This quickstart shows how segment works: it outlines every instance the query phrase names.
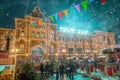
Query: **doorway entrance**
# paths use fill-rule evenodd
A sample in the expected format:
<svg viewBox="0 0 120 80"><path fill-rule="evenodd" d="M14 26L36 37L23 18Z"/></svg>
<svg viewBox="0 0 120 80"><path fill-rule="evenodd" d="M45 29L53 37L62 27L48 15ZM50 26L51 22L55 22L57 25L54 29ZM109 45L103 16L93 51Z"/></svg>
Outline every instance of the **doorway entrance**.
<svg viewBox="0 0 120 80"><path fill-rule="evenodd" d="M31 56L34 62L37 63L43 61L44 57L44 51L40 48L35 48L34 50L33 48L32 55Z"/></svg>

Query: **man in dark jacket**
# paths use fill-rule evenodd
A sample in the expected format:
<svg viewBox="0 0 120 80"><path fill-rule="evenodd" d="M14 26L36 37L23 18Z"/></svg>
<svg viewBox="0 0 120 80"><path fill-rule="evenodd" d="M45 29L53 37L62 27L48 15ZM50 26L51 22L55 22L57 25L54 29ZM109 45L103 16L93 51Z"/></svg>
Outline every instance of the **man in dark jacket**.
<svg viewBox="0 0 120 80"><path fill-rule="evenodd" d="M49 66L50 68L48 61L47 64L45 66L46 76L50 75L49 74Z"/></svg>
<svg viewBox="0 0 120 80"><path fill-rule="evenodd" d="M42 62L40 65L41 76L43 76L44 66L44 64Z"/></svg>
<svg viewBox="0 0 120 80"><path fill-rule="evenodd" d="M70 63L70 80L74 80L74 70L75 68L73 63Z"/></svg>
<svg viewBox="0 0 120 80"><path fill-rule="evenodd" d="M65 67L62 63L59 67L60 77L61 78L63 78L64 77Z"/></svg>

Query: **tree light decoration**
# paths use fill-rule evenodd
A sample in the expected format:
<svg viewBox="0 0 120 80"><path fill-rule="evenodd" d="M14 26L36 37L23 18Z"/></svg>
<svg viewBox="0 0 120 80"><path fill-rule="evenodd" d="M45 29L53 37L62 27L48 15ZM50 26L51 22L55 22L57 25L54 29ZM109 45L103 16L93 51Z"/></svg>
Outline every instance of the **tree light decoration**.
<svg viewBox="0 0 120 80"><path fill-rule="evenodd" d="M61 32L71 33L75 33L79 34L84 35L88 34L88 31L80 30L76 30L78 29L64 27L61 27L59 28Z"/></svg>

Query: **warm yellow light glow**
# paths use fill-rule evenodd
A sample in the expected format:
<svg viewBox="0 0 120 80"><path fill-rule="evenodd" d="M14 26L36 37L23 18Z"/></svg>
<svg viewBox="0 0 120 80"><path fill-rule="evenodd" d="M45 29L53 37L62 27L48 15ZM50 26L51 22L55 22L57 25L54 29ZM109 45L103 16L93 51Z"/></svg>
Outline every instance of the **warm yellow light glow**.
<svg viewBox="0 0 120 80"><path fill-rule="evenodd" d="M27 52L26 57L28 57L28 53Z"/></svg>
<svg viewBox="0 0 120 80"><path fill-rule="evenodd" d="M58 53L56 53L56 56L58 56Z"/></svg>
<svg viewBox="0 0 120 80"><path fill-rule="evenodd" d="M10 50L13 52L14 52L14 49Z"/></svg>
<svg viewBox="0 0 120 80"><path fill-rule="evenodd" d="M18 49L16 49L16 52L18 52Z"/></svg>
<svg viewBox="0 0 120 80"><path fill-rule="evenodd" d="M18 49L13 49L10 51L14 52L18 52Z"/></svg>
<svg viewBox="0 0 120 80"><path fill-rule="evenodd" d="M67 49L62 49L62 53L63 51L65 54L66 50Z"/></svg>

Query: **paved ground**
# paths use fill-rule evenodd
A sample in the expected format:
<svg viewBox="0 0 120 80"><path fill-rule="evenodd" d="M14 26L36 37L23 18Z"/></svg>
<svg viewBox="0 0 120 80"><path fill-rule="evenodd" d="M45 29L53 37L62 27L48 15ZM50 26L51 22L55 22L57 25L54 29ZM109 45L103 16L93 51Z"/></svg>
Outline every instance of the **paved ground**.
<svg viewBox="0 0 120 80"><path fill-rule="evenodd" d="M95 75L99 77L103 80L120 80L120 76L119 78L117 77L109 77L105 75L98 73L96 73L93 75L97 74ZM93 80L95 79L91 79L83 76L79 74L75 74L77 75L74 75L74 80ZM52 75L54 76L51 76L47 79L45 80L56 80L56 75ZM70 80L70 78L65 76L64 77L63 79L58 79L61 80ZM80 70L77 70L77 72L80 72Z"/></svg>
<svg viewBox="0 0 120 80"><path fill-rule="evenodd" d="M86 78L81 75L74 75L74 80L92 80L92 79ZM56 80L56 77L55 76L51 76L48 80ZM70 80L70 78L69 77L64 77L64 79L61 79L61 80ZM59 80L60 80L60 79Z"/></svg>
<svg viewBox="0 0 120 80"><path fill-rule="evenodd" d="M74 80L93 80L95 79L86 78L81 75L74 75ZM109 77L104 77L106 76L102 77L102 80L120 80L119 78ZM46 80L56 80L56 77L54 76L52 76L48 79ZM68 77L63 78L65 79L58 79L61 80L70 80L70 78Z"/></svg>

